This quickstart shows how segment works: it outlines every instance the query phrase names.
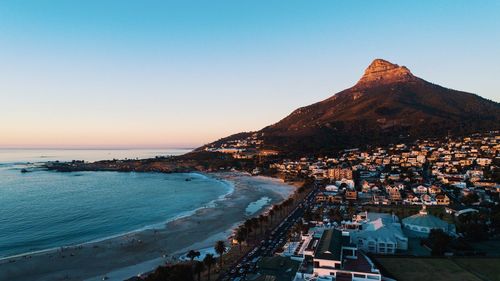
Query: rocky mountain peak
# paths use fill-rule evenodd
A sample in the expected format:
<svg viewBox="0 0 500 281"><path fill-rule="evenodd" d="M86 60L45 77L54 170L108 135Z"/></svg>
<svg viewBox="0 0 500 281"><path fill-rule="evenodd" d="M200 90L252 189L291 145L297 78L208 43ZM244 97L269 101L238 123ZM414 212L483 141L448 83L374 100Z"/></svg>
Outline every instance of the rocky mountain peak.
<svg viewBox="0 0 500 281"><path fill-rule="evenodd" d="M383 84L388 83L403 81L408 81L412 80L416 78L410 71L409 69L404 66L400 66L398 65L382 59L375 59L366 69L362 77L357 84L357 86L367 85L365 84L371 85L375 83L379 83Z"/></svg>

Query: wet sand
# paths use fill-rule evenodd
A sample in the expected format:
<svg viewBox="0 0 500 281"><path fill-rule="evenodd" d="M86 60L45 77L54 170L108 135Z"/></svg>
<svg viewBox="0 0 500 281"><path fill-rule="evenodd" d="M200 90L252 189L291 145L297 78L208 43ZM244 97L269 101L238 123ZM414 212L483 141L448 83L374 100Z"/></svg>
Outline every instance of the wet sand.
<svg viewBox="0 0 500 281"><path fill-rule="evenodd" d="M192 215L166 223L164 228L145 230L96 242L33 254L0 260L0 280L9 280L13 281L24 280L100 280L106 275L112 280L118 280L151 270L159 265L175 258L190 249L199 249L211 247L216 240L223 240L231 234L231 230L240 222L246 219L249 215L246 211L248 205L259 200L264 197L270 198L270 204L277 203L288 197L296 189L292 186L285 184L276 179L261 177L253 177L240 173L219 173L210 175L231 182L234 186L234 192L217 202L212 206L198 210ZM251 216L257 215L266 209L265 207Z"/></svg>

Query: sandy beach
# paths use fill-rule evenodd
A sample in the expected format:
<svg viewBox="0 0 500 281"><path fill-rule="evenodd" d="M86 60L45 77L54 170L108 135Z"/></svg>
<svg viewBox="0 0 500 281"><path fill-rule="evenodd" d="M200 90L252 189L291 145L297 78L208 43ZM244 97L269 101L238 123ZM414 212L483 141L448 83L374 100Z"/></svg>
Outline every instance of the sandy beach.
<svg viewBox="0 0 500 281"><path fill-rule="evenodd" d="M176 258L190 249L202 249L210 247L218 240L224 240L231 234L231 230L240 222L251 216L257 215L264 211L270 205L283 200L293 193L295 188L276 179L264 177L253 177L240 172L209 174L212 176L230 182L234 185L234 191L222 199L217 201L211 206L197 210L194 214L166 223L164 228L144 230L96 242L46 251L34 254L8 258L0 260L0 280L22 281L47 280L102 280L103 276L107 276L112 280L119 280L151 270L171 259ZM253 210L256 205L262 204L259 209L249 212L249 204Z"/></svg>

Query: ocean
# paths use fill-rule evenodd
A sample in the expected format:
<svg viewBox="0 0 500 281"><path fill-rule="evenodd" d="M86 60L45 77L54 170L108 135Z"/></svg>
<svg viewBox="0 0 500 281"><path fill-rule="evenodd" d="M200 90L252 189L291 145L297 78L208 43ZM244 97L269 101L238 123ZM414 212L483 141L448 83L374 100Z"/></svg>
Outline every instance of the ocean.
<svg viewBox="0 0 500 281"><path fill-rule="evenodd" d="M82 172L62 173L49 171L39 168L40 163L47 161L60 161L79 160L92 161L104 159L147 158L185 153L185 150L25 150L0 149L0 257L5 257L94 241L143 229L163 226L165 222L192 213L198 209L212 204L232 191L232 187L229 183L196 173L174 174L146 173L95 172ZM26 168L32 172L21 173Z"/></svg>

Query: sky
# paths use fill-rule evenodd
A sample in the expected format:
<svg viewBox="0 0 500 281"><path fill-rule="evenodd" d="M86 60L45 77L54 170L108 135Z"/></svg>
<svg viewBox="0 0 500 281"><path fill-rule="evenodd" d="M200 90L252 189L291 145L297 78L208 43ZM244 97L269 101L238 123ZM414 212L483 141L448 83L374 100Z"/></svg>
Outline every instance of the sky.
<svg viewBox="0 0 500 281"><path fill-rule="evenodd" d="M500 1L339 1L329 0L305 1L286 0L221 1L81 0L2 0L0 4L0 147L42 147L65 148L103 147L129 148L195 147L237 132L257 130L278 121L295 109L324 99L354 84L373 59L382 58L407 67L417 76L444 86L477 94L500 103Z"/></svg>

